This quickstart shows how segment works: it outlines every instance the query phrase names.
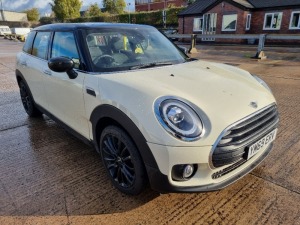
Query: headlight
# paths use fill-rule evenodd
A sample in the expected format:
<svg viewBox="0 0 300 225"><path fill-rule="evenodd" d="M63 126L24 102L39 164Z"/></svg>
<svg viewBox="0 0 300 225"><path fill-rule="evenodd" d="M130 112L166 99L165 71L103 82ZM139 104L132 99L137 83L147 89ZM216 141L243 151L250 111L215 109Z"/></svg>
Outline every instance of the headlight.
<svg viewBox="0 0 300 225"><path fill-rule="evenodd" d="M256 75L252 74L253 77L262 85L268 90L272 93L272 91L265 81L264 81Z"/></svg>
<svg viewBox="0 0 300 225"><path fill-rule="evenodd" d="M177 138L186 141L193 141L198 140L203 132L203 126L202 122L197 114L193 108L186 103L181 100L164 98L159 98L155 103L155 113L158 120L163 127L171 134Z"/></svg>

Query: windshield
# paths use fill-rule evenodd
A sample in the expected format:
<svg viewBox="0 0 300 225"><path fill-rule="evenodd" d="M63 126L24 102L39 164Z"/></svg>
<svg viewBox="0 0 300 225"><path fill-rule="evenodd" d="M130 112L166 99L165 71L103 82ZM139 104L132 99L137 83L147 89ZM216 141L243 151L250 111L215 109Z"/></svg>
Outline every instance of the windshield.
<svg viewBox="0 0 300 225"><path fill-rule="evenodd" d="M174 46L174 44L170 41L156 29L151 27L139 27L138 29L136 28L116 28L104 29L88 30L85 38L92 62L93 69L95 72L114 71L129 70L176 64L186 62L188 57Z"/></svg>

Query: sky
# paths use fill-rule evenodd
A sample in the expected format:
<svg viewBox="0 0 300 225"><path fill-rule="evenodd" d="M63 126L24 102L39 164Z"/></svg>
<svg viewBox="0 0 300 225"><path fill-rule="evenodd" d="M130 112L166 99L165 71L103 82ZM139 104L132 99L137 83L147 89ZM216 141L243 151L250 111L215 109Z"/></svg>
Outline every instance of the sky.
<svg viewBox="0 0 300 225"><path fill-rule="evenodd" d="M50 2L54 2L51 0L2 0L3 8L4 10L20 12L25 10L28 9L34 8L38 8L40 12L40 16L45 16L45 14L50 14L51 12L51 8L49 4ZM82 0L82 7L81 11L87 9L90 4L98 3L99 7L102 7L102 0ZM130 4L131 5L126 8L126 11L130 10L131 12L134 11L134 0L124 0L127 4L127 6L129 2ZM1 2L1 0L0 0L0 4Z"/></svg>

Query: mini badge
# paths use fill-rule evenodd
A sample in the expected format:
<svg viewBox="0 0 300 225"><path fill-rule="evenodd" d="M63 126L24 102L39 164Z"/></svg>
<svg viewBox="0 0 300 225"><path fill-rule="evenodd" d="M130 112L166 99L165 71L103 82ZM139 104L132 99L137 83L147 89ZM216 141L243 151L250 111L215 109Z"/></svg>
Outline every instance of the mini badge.
<svg viewBox="0 0 300 225"><path fill-rule="evenodd" d="M251 107L256 109L258 106L257 102L250 102L250 103L249 107L250 105Z"/></svg>

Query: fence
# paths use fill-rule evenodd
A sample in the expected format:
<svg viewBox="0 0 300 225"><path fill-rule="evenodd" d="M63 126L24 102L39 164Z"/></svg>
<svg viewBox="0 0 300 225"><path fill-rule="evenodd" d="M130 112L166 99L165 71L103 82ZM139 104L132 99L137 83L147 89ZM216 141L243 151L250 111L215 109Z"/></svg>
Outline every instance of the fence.
<svg viewBox="0 0 300 225"><path fill-rule="evenodd" d="M198 39L204 39L202 38L209 39L236 39L259 40L258 42L258 46L257 51L254 57L252 58L262 59L266 58L264 51L265 42L267 39L272 40L300 40L300 35L298 34L248 34L244 35L232 34L215 34L211 35L193 34L169 34L171 35L166 35L170 38L186 39L190 39L191 40L190 45L190 47L188 51L189 53L193 53L197 52L196 45L197 38Z"/></svg>

